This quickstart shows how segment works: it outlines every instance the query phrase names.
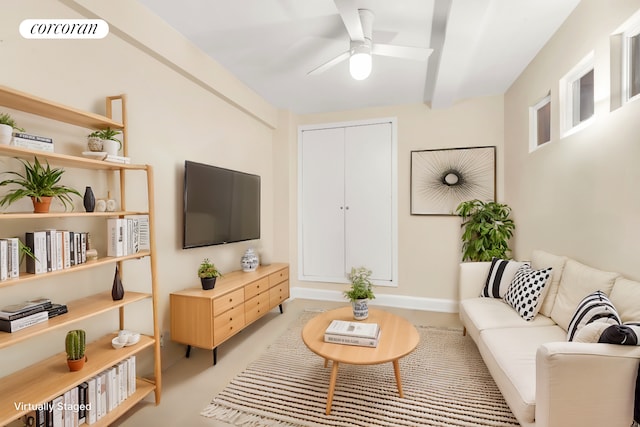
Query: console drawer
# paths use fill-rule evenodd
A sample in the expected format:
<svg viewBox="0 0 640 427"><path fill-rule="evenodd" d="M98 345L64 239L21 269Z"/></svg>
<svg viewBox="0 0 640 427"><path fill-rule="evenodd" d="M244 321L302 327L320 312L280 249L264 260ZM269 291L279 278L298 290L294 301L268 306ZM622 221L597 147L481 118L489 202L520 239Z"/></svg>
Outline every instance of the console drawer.
<svg viewBox="0 0 640 427"><path fill-rule="evenodd" d="M213 304L214 316L217 316L224 312L228 310L236 307L244 302L244 289L239 289L214 299Z"/></svg>
<svg viewBox="0 0 640 427"><path fill-rule="evenodd" d="M271 288L269 294L270 307L274 307L280 304L284 301L289 297L289 281L287 280Z"/></svg>
<svg viewBox="0 0 640 427"><path fill-rule="evenodd" d="M241 304L214 318L214 345L217 346L226 339L243 329L245 324L244 308L244 304Z"/></svg>
<svg viewBox="0 0 640 427"><path fill-rule="evenodd" d="M256 281L249 284L245 286L245 294L244 296L246 301L262 292L268 291L269 287L269 281L268 276L264 278Z"/></svg>
<svg viewBox="0 0 640 427"><path fill-rule="evenodd" d="M245 301L245 320L247 324L250 323L266 314L270 309L270 297L269 292L264 292L260 294L249 300Z"/></svg>
<svg viewBox="0 0 640 427"><path fill-rule="evenodd" d="M270 287L272 287L286 280L288 280L289 276L289 268L285 268L269 275L269 283Z"/></svg>

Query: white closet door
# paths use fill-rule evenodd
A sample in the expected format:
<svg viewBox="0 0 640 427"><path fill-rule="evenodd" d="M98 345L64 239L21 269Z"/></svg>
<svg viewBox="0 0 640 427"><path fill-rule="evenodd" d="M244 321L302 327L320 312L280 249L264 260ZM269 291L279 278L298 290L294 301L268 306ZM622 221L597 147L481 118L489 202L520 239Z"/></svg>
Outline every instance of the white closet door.
<svg viewBox="0 0 640 427"><path fill-rule="evenodd" d="M299 219L301 222L303 259L302 264L303 275L309 278L344 278L344 133L344 128L334 128L332 129L310 130L303 132L301 148L302 170L301 194L302 200L302 214Z"/></svg>
<svg viewBox="0 0 640 427"><path fill-rule="evenodd" d="M348 271L353 267L365 266L373 271L372 279L379 281L393 281L393 244L392 211L394 202L392 184L392 132L391 123L375 124L349 127L345 128L345 178L344 182L345 192L345 266Z"/></svg>

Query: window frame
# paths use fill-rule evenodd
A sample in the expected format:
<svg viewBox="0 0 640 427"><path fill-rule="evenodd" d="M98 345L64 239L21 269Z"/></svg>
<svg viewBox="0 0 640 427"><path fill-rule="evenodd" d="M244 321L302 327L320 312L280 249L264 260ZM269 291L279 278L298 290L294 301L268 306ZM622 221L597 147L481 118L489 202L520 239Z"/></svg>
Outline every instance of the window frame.
<svg viewBox="0 0 640 427"><path fill-rule="evenodd" d="M632 59L631 57L632 53L632 44L631 39L638 36L638 43L640 43L640 19L637 19L634 23L627 28L622 34L622 62L621 66L622 76L622 93L623 103L627 103L640 98L640 89L636 95L631 94L632 85L631 82L632 71L631 73ZM640 61L637 61L638 67L637 73L640 73Z"/></svg>
<svg viewBox="0 0 640 427"><path fill-rule="evenodd" d="M560 79L559 85L561 124L560 122L561 137L566 137L586 127L593 122L596 115L595 106L595 72L594 51L592 51L586 56L567 73L564 77ZM574 84L580 80L593 70L594 74L594 88L593 92L594 112L590 117L576 124L573 123L575 109Z"/></svg>
<svg viewBox="0 0 640 427"><path fill-rule="evenodd" d="M551 94L549 93L544 97L542 98L533 105L529 107L529 122L530 126L529 139L529 152L532 152L552 141L551 140L551 111L550 114L548 126L549 126L549 140L542 142L538 142L538 131L539 127L538 118L538 112L544 107L548 105L551 110Z"/></svg>

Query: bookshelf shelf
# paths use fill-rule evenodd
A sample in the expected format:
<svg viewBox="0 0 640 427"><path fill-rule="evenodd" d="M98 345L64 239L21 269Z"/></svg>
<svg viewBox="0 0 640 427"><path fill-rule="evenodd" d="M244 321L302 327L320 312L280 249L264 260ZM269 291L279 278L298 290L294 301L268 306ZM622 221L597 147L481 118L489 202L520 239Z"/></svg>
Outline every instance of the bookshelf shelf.
<svg viewBox="0 0 640 427"><path fill-rule="evenodd" d="M91 261L71 267L67 269L59 270L40 274L36 274L21 272L19 278L4 280L6 281L0 281L0 288L8 286L18 285L24 282L41 279L45 277L49 278L55 276L93 268L103 265L133 259L142 258L150 255L150 251L142 251L135 254L119 257L104 257L97 260Z"/></svg>
<svg viewBox="0 0 640 427"><path fill-rule="evenodd" d="M66 363L66 353L62 352L3 378L0 382L0 393L3 397L0 401L0 425L5 425L30 411L19 409L14 403L27 403L48 402L68 389L74 387L108 368L148 347L153 346L155 341L153 337L143 336L137 344L119 349L114 349L111 345L111 341L117 334L109 334L87 345L86 354L88 359L83 369L75 372L70 372ZM155 389L155 385L151 384L151 387L144 387L148 391ZM115 420L115 415L112 411L108 415L112 415ZM11 395L11 400L5 397ZM138 396L138 401L143 397Z"/></svg>
<svg viewBox="0 0 640 427"><path fill-rule="evenodd" d="M150 298L150 294L134 292L126 292L124 298L118 301L113 301L110 292L106 292L75 300L67 303L68 313L62 314L47 321L12 333L0 332L0 348L7 347L57 328L69 325L75 322L112 310L119 308L131 303Z"/></svg>
<svg viewBox="0 0 640 427"><path fill-rule="evenodd" d="M125 306L131 306L137 317L146 316L147 310L153 323L152 336L142 336L138 344L116 350L111 347L112 333L87 345L88 361L83 369L77 372L68 372L64 353L54 355L0 379L0 425L5 425L18 419L28 411L16 408L15 404L21 402L33 405L45 404L97 374L144 349L150 348L152 352L145 352L145 358L152 353L153 378L138 378L136 392L97 422L97 426L109 425L143 399L153 392L156 405L160 403L161 391L160 331L159 326L157 276L155 253L154 175L152 165L114 163L64 153L41 151L9 145L0 145L0 157L32 161L34 157L56 166L88 171L102 171L107 178L119 183L121 211L112 212L52 212L45 214L36 214L29 212L0 212L0 229L12 222L22 227L22 220L45 220L37 226L45 228L47 220L62 218L69 221L84 219L103 222L106 226L108 218L123 218L130 215L147 215L149 222L149 250L121 257L104 257L68 268L40 274L21 273L18 278L0 281L0 291L8 287L21 285L40 279L54 279L70 273L69 282L74 282L72 273L116 263L121 270L125 262L143 258L149 258L150 289L148 293L127 291L121 301L113 301L110 292L101 292L66 303L69 312L13 333L0 332L0 350L7 349L19 343L45 336L48 332L73 325L110 311L118 311L119 329L125 329ZM109 128L122 130L123 153L127 157L126 94L106 97L106 116L83 111L0 85L0 106L25 112L37 116L92 130ZM146 174L146 186L136 179L138 189L147 195L148 212L131 211L126 208L126 193L133 185L127 185L127 170ZM122 122L112 119L113 104L120 105ZM151 310L148 304L131 304L151 299ZM55 295L46 295L51 299L55 300ZM146 359L143 364L148 366Z"/></svg>

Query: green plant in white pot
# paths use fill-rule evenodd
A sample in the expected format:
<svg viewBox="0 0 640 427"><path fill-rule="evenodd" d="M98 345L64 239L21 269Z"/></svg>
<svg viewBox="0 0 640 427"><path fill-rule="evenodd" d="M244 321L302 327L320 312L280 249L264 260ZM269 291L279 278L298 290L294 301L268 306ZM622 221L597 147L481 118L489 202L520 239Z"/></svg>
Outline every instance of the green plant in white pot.
<svg viewBox="0 0 640 427"><path fill-rule="evenodd" d="M344 291L344 296L351 301L355 320L363 320L368 318L368 304L369 300L376 299L372 288L373 286L370 278L372 274L371 270L364 267L356 268L352 267L351 271L347 276L351 282L351 286L348 290Z"/></svg>
<svg viewBox="0 0 640 427"><path fill-rule="evenodd" d="M12 117L7 113L0 113L0 144L4 144L8 145L11 143L13 131L15 130L20 132L24 132L24 129L18 126Z"/></svg>
<svg viewBox="0 0 640 427"><path fill-rule="evenodd" d="M103 152L103 151L110 155L117 155L119 150L122 148L122 142L116 138L122 132L108 127L105 129L95 131L88 135L88 147L90 151Z"/></svg>

